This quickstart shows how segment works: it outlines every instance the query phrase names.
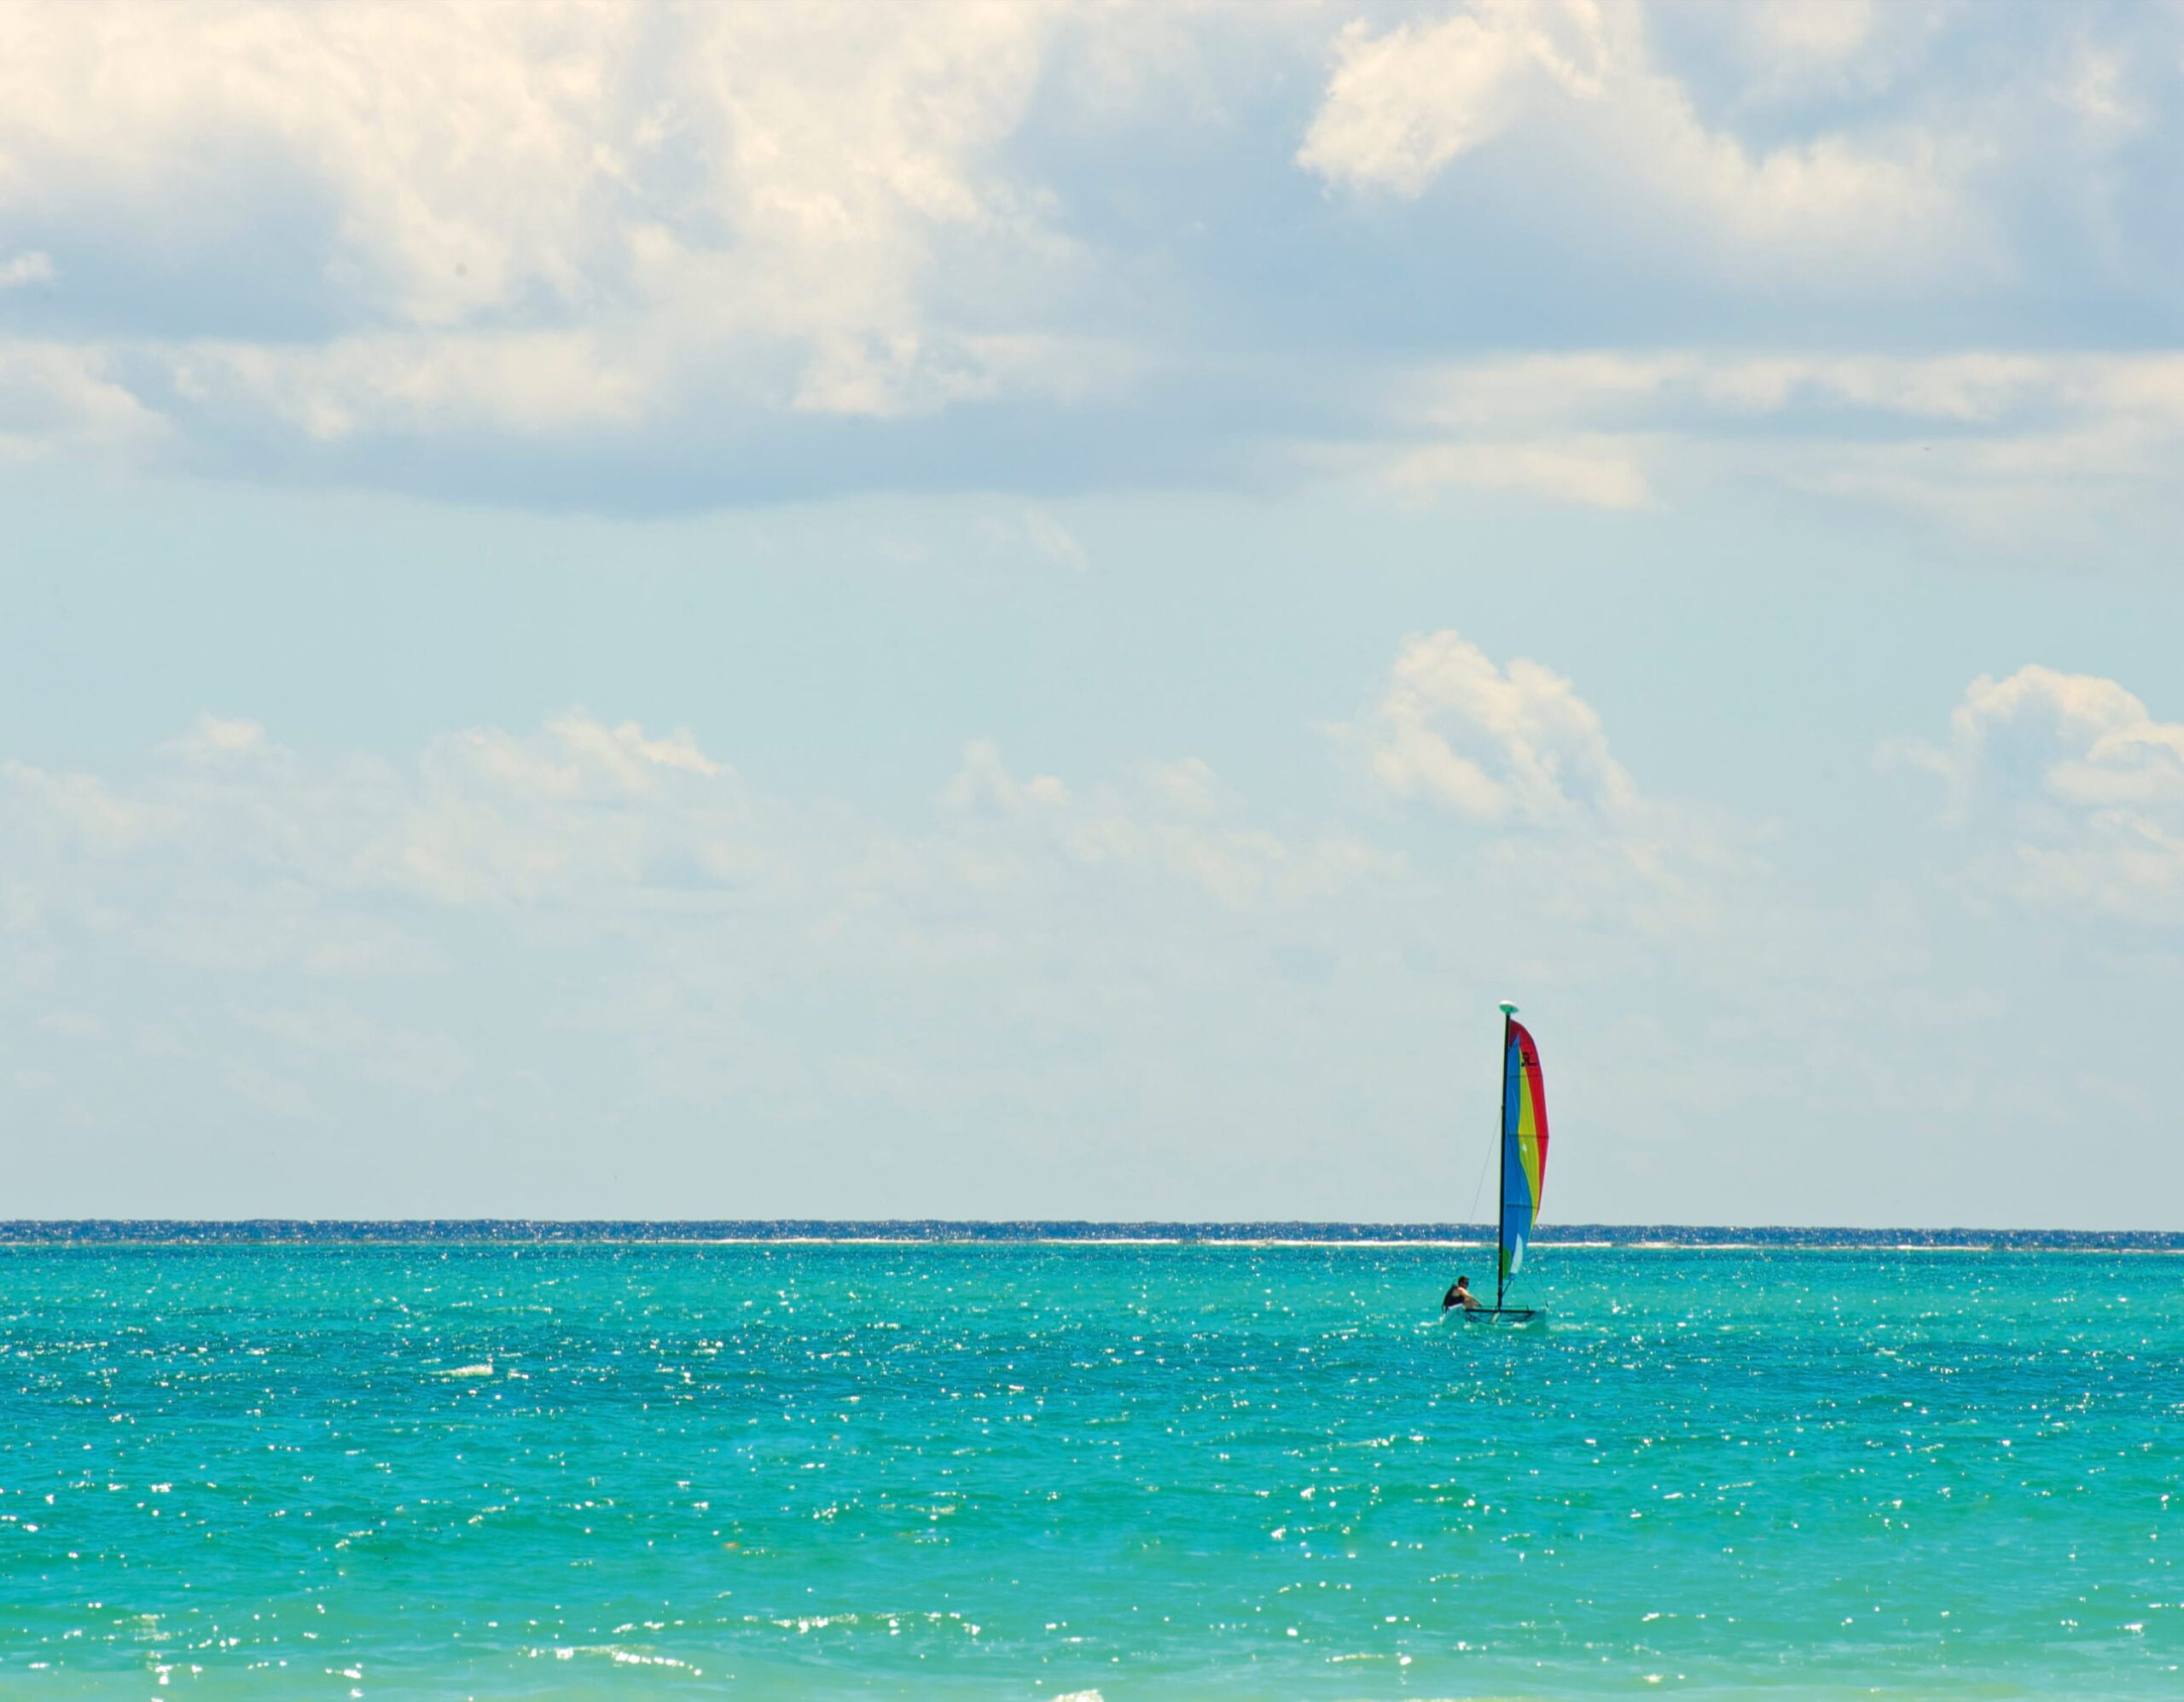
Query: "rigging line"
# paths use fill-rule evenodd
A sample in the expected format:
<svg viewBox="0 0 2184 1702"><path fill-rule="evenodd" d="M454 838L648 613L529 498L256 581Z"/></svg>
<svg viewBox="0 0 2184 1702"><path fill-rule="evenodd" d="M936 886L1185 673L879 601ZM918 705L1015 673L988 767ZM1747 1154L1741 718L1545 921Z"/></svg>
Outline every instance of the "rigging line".
<svg viewBox="0 0 2184 1702"><path fill-rule="evenodd" d="M1477 1224L1479 1221L1477 1213L1480 1196L1483 1193L1484 1176L1493 1160L1493 1153L1490 1150L1487 1158L1483 1161L1472 1207L1467 1223Z"/></svg>

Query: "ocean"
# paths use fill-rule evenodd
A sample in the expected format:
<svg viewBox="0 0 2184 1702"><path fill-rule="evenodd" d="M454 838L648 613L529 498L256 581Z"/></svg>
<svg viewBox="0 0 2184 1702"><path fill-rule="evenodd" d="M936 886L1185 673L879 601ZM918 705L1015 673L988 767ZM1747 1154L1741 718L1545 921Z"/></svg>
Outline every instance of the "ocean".
<svg viewBox="0 0 2184 1702"><path fill-rule="evenodd" d="M0 1250L0 1696L30 1698L1190 1697L2162 1696L2184 1695L2184 1272L2173 1237L1836 1246L1817 1233L1619 1236L1684 1245L1536 1245L1520 1293L1549 1316L1527 1330L1439 1321L1438 1296L1460 1270L1491 1289L1490 1254L1316 1226L1272 1245L1072 1239L706 1240L556 1230L22 1228Z"/></svg>

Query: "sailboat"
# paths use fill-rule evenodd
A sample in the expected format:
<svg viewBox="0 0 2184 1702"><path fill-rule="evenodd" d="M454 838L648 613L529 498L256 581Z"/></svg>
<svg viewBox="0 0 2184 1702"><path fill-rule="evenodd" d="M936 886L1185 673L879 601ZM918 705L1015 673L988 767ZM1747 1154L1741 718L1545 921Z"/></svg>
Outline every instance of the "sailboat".
<svg viewBox="0 0 2184 1702"><path fill-rule="evenodd" d="M1494 1306L1450 1309L1467 1319L1525 1323L1543 1316L1541 1309L1509 1306L1509 1289L1521 1269L1541 1200L1549 1138L1541 1066L1536 1045L1526 1027L1517 1020L1518 1006L1505 1001L1498 1006L1504 1017L1502 1058L1503 1084L1500 1140L1502 1176L1498 1222L1496 1289Z"/></svg>

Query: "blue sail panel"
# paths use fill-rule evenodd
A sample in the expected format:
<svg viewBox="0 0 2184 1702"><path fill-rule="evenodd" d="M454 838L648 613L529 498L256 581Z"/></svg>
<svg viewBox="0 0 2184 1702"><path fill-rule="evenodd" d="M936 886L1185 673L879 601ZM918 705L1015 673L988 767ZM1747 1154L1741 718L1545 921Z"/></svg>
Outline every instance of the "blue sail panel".
<svg viewBox="0 0 2184 1702"><path fill-rule="evenodd" d="M1502 1185L1499 1243L1499 1282L1503 1286L1520 1270L1542 1194L1548 1139L1542 1072L1536 1046L1525 1026L1512 1019L1507 1024L1502 1117Z"/></svg>

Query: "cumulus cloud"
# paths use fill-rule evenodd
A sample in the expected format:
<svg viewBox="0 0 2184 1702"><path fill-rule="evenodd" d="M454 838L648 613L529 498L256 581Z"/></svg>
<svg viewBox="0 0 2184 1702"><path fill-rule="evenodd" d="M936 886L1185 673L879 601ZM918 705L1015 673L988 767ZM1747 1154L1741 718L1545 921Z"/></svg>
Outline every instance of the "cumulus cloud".
<svg viewBox="0 0 2184 1702"><path fill-rule="evenodd" d="M2184 924L2184 723L2158 721L2141 700L2113 679L2061 672L2033 664L2002 679L1983 676L1973 681L1953 713L1946 742L1893 746L1891 759L1928 770L1946 783L1953 818L1978 839L1977 867L1989 882L2029 904L2096 914L2122 923L2166 927Z"/></svg>
<svg viewBox="0 0 2184 1702"><path fill-rule="evenodd" d="M1839 267L1853 257L1890 255L1900 266L1914 249L1934 259L1973 239L1952 165L1935 138L1909 127L1879 136L1831 131L1761 149L1701 120L1687 89L1654 63L1641 8L1613 0L1481 0L1435 22L1409 21L1380 34L1354 24L1339 38L1335 69L1297 160L1334 186L1420 195L1461 157L1531 123L1565 134L1661 213L1728 247Z"/></svg>
<svg viewBox="0 0 2184 1702"><path fill-rule="evenodd" d="M555 916L557 927L611 931L663 911L758 921L779 938L812 939L880 922L899 949L923 926L909 920L985 903L1069 906L1072 885L1118 878L1234 909L1301 903L1397 862L1333 829L1292 839L1258 821L1202 762L1149 763L1128 779L1074 788L1051 774L1019 777L991 741L973 741L925 825L896 826L819 802L760 793L682 729L664 734L571 711L529 732L483 727L435 736L406 765L360 755L312 759L275 742L253 719L206 716L162 749L162 766L134 784L13 762L0 766L0 817L15 853L0 864L29 913L45 918L105 915L158 951L166 941L195 962L219 956L208 932L232 924L235 961L384 967L355 949L362 931L436 938L436 910Z"/></svg>
<svg viewBox="0 0 2184 1702"><path fill-rule="evenodd" d="M0 767L0 813L26 844L72 848L90 861L78 870L66 857L28 861L11 871L29 889L45 892L42 911L136 906L147 938L186 937L192 956L226 915L245 956L258 956L270 935L288 942L277 954L298 961L328 946L325 964L341 961L356 922L386 920L383 900L455 905L598 904L661 879L746 869L755 807L735 775L708 758L686 730L659 735L571 712L529 734L479 729L435 738L408 770L361 755L315 763L275 742L256 720L207 715L163 747L166 765L133 787L12 763ZM269 931L263 906L283 906L286 919Z"/></svg>
<svg viewBox="0 0 2184 1702"><path fill-rule="evenodd" d="M172 829L178 819L173 807L160 800L127 797L96 775L55 773L11 758L0 764L0 783L3 783L12 826L22 834L21 846L43 845L67 855L129 852L148 845ZM17 901L27 903L28 887L16 887Z"/></svg>
<svg viewBox="0 0 2184 1702"><path fill-rule="evenodd" d="M2115 548L2118 514L2175 515L2170 468L2184 443L2169 347L2083 349L2085 317L2066 309L2023 345L1954 340L1963 299L2008 297L2032 271L2070 270L2063 294L2174 264L2141 251L2157 222L2129 218L2155 125L2136 67L2174 61L2173 25L1990 39L1994 13L1834 4L1648 9L1614 0L1478 0L1425 16L1350 25L1339 38L1325 94L1297 158L1347 208L1404 232L1447 230L1435 253L1454 292L1513 242L1541 282L1598 276L1582 311L1591 325L1669 317L1729 329L1716 342L1555 346L1567 314L1536 345L1380 375L1382 428L1322 450L1323 461L1414 496L1444 487L1495 491L1609 511L1677 505L1704 486L1757 482L1878 507L2017 547ZM2071 159L2068 204L2029 212L2058 148ZM2068 249L2011 250L2035 217L2079 233ZM1885 352L1859 350L1885 323L1909 324ZM2108 505L2100 528L2081 520L2094 493Z"/></svg>
<svg viewBox="0 0 2184 1702"><path fill-rule="evenodd" d="M1409 493L1449 485L1629 510L1674 501L1682 458L1740 473L1741 446L1637 411L1734 410L1687 372L1557 415L1555 378L1526 362L1578 319L1643 367L1648 337L1727 327L1708 361L1800 369L1786 412L1855 405L1856 356L1808 354L1804 339L1930 351L1968 294L2021 309L2028 349L1948 358L2059 362L2112 290L2158 299L2178 270L2143 201L2165 171L2166 118L2145 71L2175 47L2152 17L2067 24L1994 9L1824 5L1641 9L1623 0L1495 0L1389 8L1346 26L1310 7L1185 10L1136 4L462 8L231 0L184 8L84 2L0 11L0 455L60 454L257 477L340 479L523 502L657 509L859 488L944 484L1023 502L1067 488L1252 479L1332 441ZM2042 455L2138 490L2169 444L2129 407L2085 402L2023 456L1995 456L1987 425L1913 479L1850 441L1804 476L1829 492L1969 518ZM1391 343L1407 352L1497 348L1518 409L1490 428L1414 421L1414 374L1390 371ZM1240 232L1317 230L1269 269ZM1071 561L1067 537L1033 519L1006 521L1032 549ZM1309 118L1273 93L1325 80ZM1975 408L2008 396L1961 372ZM1339 370L1379 392L1362 408Z"/></svg>
<svg viewBox="0 0 2184 1702"><path fill-rule="evenodd" d="M88 3L0 14L0 214L50 235L51 253L120 247L181 282L131 311L119 291L96 288L96 338L77 349L129 356L144 404L212 423L261 417L324 442L349 436L614 430L708 404L880 417L1076 382L1089 364L1066 334L1034 333L938 269L947 243L1028 276L1067 255L1040 194L1014 181L994 152L1019 122L1055 23L1048 8L964 7L907 12L856 6L498 9L235 3L166 8ZM235 335L234 298L261 299L270 270L281 312L321 334ZM7 262L0 284L53 279L47 251Z"/></svg>
<svg viewBox="0 0 2184 1702"><path fill-rule="evenodd" d="M1501 665L1456 631L1446 630L1406 639L1379 694L1335 735L1385 797L1468 829L1455 880L1498 893L1502 902L1561 924L1658 935L1678 930L1711 932L1767 876L1758 830L1701 804L1646 795L1611 751L1600 716L1567 678L1527 658Z"/></svg>
<svg viewBox="0 0 2184 1702"><path fill-rule="evenodd" d="M1397 797L1423 799L1467 819L1496 825L1549 827L1582 818L1603 820L1627 811L1636 796L1629 776L1609 752L1598 715L1567 680L1531 659L1516 659L1505 671L1454 630L1408 638L1380 697L1349 730L1362 745L1374 778Z"/></svg>
<svg viewBox="0 0 2184 1702"><path fill-rule="evenodd" d="M146 755L84 770L15 759L0 773L0 1083L21 1127L122 1130L159 1107L187 1154L227 1153L221 1199L259 1209L802 1211L931 1209L962 1165L993 1180L978 1209L1080 1209L1124 1216L1157 1176L1172 1210L1258 1210L1287 1200L1334 1128L1385 1130L1393 1159L1343 1211L1388 1212L1446 1145L1448 1023L1510 987L1611 1029L1673 1002L1726 1009L1763 986L1780 1024L1916 954L1894 909L1871 941L1785 902L1747 828L1645 788L1576 681L1443 631L1407 641L1337 741L1372 798L1273 812L1203 758L1173 754L1087 773L973 740L921 800L877 810L753 782L726 736L572 710L533 726L457 729L389 755L322 749L228 708ZM2155 796L2164 741L2099 702L2064 717L2069 744L2108 779L2065 784L2067 798ZM1781 1089L1735 1034L1709 1028L1748 1095ZM1622 1058L1670 1056L1640 1018ZM270 1168L236 1172L240 1140L261 1140ZM65 1036L36 1027L50 1013L77 1013ZM1299 717L1296 766L1321 747Z"/></svg>
<svg viewBox="0 0 2184 1702"><path fill-rule="evenodd" d="M792 1130L850 1118L858 1142L889 1149L930 1119L990 1125L1001 1156L1025 1120L1159 1089L1167 1111L1126 1140L1166 1144L1205 1093L1203 1031L1266 995L1271 961L1337 962L1344 909L1403 874L1403 859L1331 826L1294 830L1263 818L1199 760L1156 761L1083 783L1012 767L991 741L974 741L928 807L893 821L816 796L787 797L755 787L698 736L572 711L531 729L479 727L439 735L402 758L297 749L247 717L203 717L135 774L72 772L15 761L0 766L0 1000L11 1011L83 1010L100 1016L96 1059L0 1043L0 1076L36 1074L25 1115L110 1123L132 1115L107 1089L118 1075L157 1076L156 1099L233 1127L327 1128L398 1106L398 1128L446 1127L450 1160L508 1178L470 1150L506 1124L582 1128L584 1144L631 1116L703 1115L710 1152L722 1129Z"/></svg>
<svg viewBox="0 0 2184 1702"><path fill-rule="evenodd" d="M434 980L484 950L595 954L651 979L648 1000L799 998L823 982L872 988L938 974L1043 975L1073 961L1152 997L1163 975L1200 973L1217 957L1254 975L1269 952L1385 951L1390 918L1466 909L1475 890L1524 888L1535 913L1589 927L1651 930L1700 903L1703 880L1734 871L1728 839L1698 813L1644 799L1609 750L1597 716L1566 680L1530 661L1499 666L1453 633L1406 643L1381 695L1342 735L1384 789L1478 830L1465 845L1405 845L1384 816L1368 832L1338 820L1271 820L1199 758L1153 759L1083 781L1013 765L992 741L973 741L922 816L899 820L758 788L689 730L661 731L572 710L529 730L479 727L435 736L406 758L299 752L247 717L204 716L135 775L57 770L16 760L0 765L0 915L20 965L110 952L217 978L299 977L302 986Z"/></svg>
<svg viewBox="0 0 2184 1702"><path fill-rule="evenodd" d="M1362 20L1346 26L1336 45L1337 61L1322 104L1298 154L1298 164L1334 183L1386 189L1415 197L1453 159L1502 133L1530 104L1554 91L1585 99L1600 95L1611 55L1600 15L1589 8L1533 5L1500 0L1430 23L1411 22L1375 36Z"/></svg>
<svg viewBox="0 0 2184 1702"><path fill-rule="evenodd" d="M944 226L1037 237L1040 215L989 164L990 148L1018 122L1050 22L1041 9L957 8L915 18L860 7L643 9L585 4L550 9L231 3L183 9L92 4L9 9L0 62L0 194L20 218L49 218L69 203L191 209L206 195L222 155L284 159L334 219L316 260L337 309L387 325L432 328L485 322L528 307L682 306L720 326L771 331L816 346L909 332L926 234Z"/></svg>

